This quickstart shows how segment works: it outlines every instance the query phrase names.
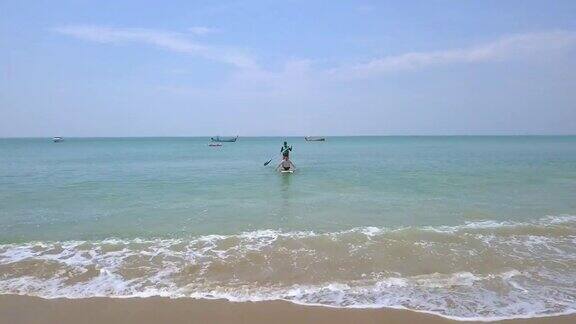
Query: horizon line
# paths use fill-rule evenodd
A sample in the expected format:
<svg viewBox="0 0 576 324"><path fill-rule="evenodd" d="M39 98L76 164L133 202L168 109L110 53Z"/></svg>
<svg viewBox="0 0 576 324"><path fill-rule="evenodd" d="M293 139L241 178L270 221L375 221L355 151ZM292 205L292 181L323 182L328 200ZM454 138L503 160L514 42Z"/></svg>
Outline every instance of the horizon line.
<svg viewBox="0 0 576 324"><path fill-rule="evenodd" d="M576 133L553 133L549 134L373 134L351 135L254 135L238 136L238 138L286 138L309 137L520 137L524 136L539 137L566 136L576 136ZM216 135L142 135L132 135L130 136L0 136L0 139L50 139L54 137L72 138L76 138L80 139L85 138L100 138L104 139L109 138L210 138ZM217 135L223 137L236 137L236 135L232 136L225 136Z"/></svg>

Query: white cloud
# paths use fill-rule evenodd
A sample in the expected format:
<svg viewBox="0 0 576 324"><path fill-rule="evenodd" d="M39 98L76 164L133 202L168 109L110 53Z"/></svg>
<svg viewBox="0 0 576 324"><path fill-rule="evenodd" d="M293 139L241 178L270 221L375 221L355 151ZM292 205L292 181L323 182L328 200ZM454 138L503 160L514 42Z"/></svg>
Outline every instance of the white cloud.
<svg viewBox="0 0 576 324"><path fill-rule="evenodd" d="M189 39L184 34L149 29L127 28L118 28L84 25L74 25L55 28L54 30L59 33L85 40L103 43L136 43L150 45L170 51L188 54L232 65L239 68L253 68L257 67L255 60L250 56L235 48L224 48L205 45Z"/></svg>
<svg viewBox="0 0 576 324"><path fill-rule="evenodd" d="M431 66L461 63L474 63L505 60L529 56L549 51L555 51L565 49L576 44L576 32L562 31L521 34L504 37L492 42L467 48L424 52L414 52L374 59L367 62L339 67L329 71L330 75L343 78L362 78L380 75L385 73L408 70L414 70Z"/></svg>
<svg viewBox="0 0 576 324"><path fill-rule="evenodd" d="M202 36L209 34L215 33L219 31L218 29L202 26L195 26L188 29L189 31L190 32L195 35Z"/></svg>
<svg viewBox="0 0 576 324"><path fill-rule="evenodd" d="M377 58L361 63L343 65L330 69L313 69L310 60L298 60L286 62L282 71L268 71L259 67L254 58L243 51L232 47L210 46L192 39L186 34L148 29L118 28L84 25L73 25L54 29L60 33L85 40L103 43L133 43L149 45L175 52L183 53L228 64L240 68L241 72L232 76L235 81L248 87L255 84L275 85L284 89L283 82L289 80L304 84L306 80L312 79L316 82L331 80L359 79L373 77L393 72L398 72L451 64L466 64L538 57L546 58L548 53L564 50L576 45L576 32L568 31L556 31L510 35L491 42L463 48L420 52L413 52ZM215 29L199 26L189 29L192 34L203 35L216 31Z"/></svg>

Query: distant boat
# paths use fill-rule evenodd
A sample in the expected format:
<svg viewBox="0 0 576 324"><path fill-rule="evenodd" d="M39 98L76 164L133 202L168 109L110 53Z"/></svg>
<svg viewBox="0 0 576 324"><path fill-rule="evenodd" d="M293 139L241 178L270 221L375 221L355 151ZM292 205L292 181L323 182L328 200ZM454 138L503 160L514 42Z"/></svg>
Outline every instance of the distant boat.
<svg viewBox="0 0 576 324"><path fill-rule="evenodd" d="M209 144L208 145L208 146L213 147L220 147L223 145L219 143L211 143Z"/></svg>
<svg viewBox="0 0 576 324"><path fill-rule="evenodd" d="M309 141L324 141L327 140L323 137L316 137L312 136L308 136L304 138L306 139L304 140Z"/></svg>
<svg viewBox="0 0 576 324"><path fill-rule="evenodd" d="M223 137L217 136L215 137L211 137L211 141L216 142L236 142L238 138L238 136L234 137Z"/></svg>
<svg viewBox="0 0 576 324"><path fill-rule="evenodd" d="M64 141L63 137L53 137L53 142L60 142Z"/></svg>

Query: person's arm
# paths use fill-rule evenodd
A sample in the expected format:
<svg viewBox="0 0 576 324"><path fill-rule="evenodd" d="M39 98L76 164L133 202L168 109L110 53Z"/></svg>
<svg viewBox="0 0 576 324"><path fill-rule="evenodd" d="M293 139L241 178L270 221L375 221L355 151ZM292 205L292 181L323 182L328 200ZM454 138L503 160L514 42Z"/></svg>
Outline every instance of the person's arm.
<svg viewBox="0 0 576 324"><path fill-rule="evenodd" d="M296 168L295 164L291 161L290 162L291 164L294 169Z"/></svg>

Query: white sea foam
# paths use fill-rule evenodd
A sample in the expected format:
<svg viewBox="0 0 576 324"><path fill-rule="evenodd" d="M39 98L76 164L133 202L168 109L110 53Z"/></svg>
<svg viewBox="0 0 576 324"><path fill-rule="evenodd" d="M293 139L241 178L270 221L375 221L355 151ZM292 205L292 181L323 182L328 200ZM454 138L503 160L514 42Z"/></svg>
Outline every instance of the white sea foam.
<svg viewBox="0 0 576 324"><path fill-rule="evenodd" d="M333 307L366 308L391 307L432 313L458 320L488 320L531 317L571 313L576 312L576 216L549 216L526 223L482 221L453 226L393 229L366 227L331 233L299 232L283 232L275 230L262 230L232 235L210 235L189 239L108 239L100 241L36 242L0 245L0 293L24 294L52 298L60 297L79 298L102 296L118 298L160 296L176 298L223 298L234 301L286 300L300 304Z"/></svg>
<svg viewBox="0 0 576 324"><path fill-rule="evenodd" d="M449 233L465 230L484 229L491 229L510 228L528 226L546 226L576 223L576 215L562 215L558 216L548 216L529 222L499 221L487 220L468 222L462 225L446 226L429 226L423 227L424 230Z"/></svg>

